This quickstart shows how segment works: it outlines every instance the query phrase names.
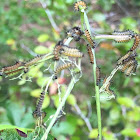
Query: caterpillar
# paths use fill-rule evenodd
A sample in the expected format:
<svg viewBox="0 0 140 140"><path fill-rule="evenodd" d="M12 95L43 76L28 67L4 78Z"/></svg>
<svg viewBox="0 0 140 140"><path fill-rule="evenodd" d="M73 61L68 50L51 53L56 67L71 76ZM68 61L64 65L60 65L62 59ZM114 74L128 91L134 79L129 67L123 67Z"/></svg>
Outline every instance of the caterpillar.
<svg viewBox="0 0 140 140"><path fill-rule="evenodd" d="M87 51L90 59L90 63L93 64L94 64L94 58L91 47L87 44Z"/></svg>
<svg viewBox="0 0 140 140"><path fill-rule="evenodd" d="M53 51L54 56L54 60L59 60L60 49L61 51L62 49L63 42L61 41L59 41L58 44L57 43Z"/></svg>
<svg viewBox="0 0 140 140"><path fill-rule="evenodd" d="M86 9L87 7L85 2L83 1L79 1L75 3L74 6L75 11L79 11L79 6L82 6L83 9Z"/></svg>
<svg viewBox="0 0 140 140"><path fill-rule="evenodd" d="M85 30L85 35L88 41L93 48L95 48L95 43L92 39L90 34L88 30Z"/></svg>
<svg viewBox="0 0 140 140"><path fill-rule="evenodd" d="M45 116L44 112L41 111L42 106L45 96L45 91L41 92L39 100L37 104L36 109L33 113L34 118L37 118L43 116L41 117L45 117L44 114Z"/></svg>
<svg viewBox="0 0 140 140"><path fill-rule="evenodd" d="M99 86L100 82L100 69L97 65L96 70L96 85Z"/></svg>
<svg viewBox="0 0 140 140"><path fill-rule="evenodd" d="M3 67L1 71L1 73L13 71L17 69L21 66L24 66L24 63L20 61L17 61L14 65L10 66Z"/></svg>
<svg viewBox="0 0 140 140"><path fill-rule="evenodd" d="M82 34L83 36L84 32L78 27L74 27L66 32L68 37L74 37L72 38L76 41L79 41Z"/></svg>
<svg viewBox="0 0 140 140"><path fill-rule="evenodd" d="M123 72L129 67L135 63L135 60L131 60L129 61L125 64L123 66L121 70Z"/></svg>
<svg viewBox="0 0 140 140"><path fill-rule="evenodd" d="M129 30L125 30L127 31L114 31L113 35L118 35L121 37L114 39L114 40L119 43L126 42L127 42L133 38L134 36L134 32Z"/></svg>
<svg viewBox="0 0 140 140"><path fill-rule="evenodd" d="M132 51L129 51L117 61L117 65L123 64L123 60L124 62L128 57L129 59L130 54L131 56Z"/></svg>
<svg viewBox="0 0 140 140"><path fill-rule="evenodd" d="M34 64L40 60L41 60L44 55L37 55L36 57L26 62L24 66L27 67L34 65Z"/></svg>
<svg viewBox="0 0 140 140"><path fill-rule="evenodd" d="M134 65L130 65L130 66L125 73L126 76L130 76L134 69L135 65L133 64Z"/></svg>
<svg viewBox="0 0 140 140"><path fill-rule="evenodd" d="M111 34L116 35L132 35L130 36L134 37L134 31L128 30L124 30L126 31L115 31Z"/></svg>
<svg viewBox="0 0 140 140"><path fill-rule="evenodd" d="M22 70L24 69L19 69L12 71L3 73L8 76L12 76L17 74L18 73Z"/></svg>
<svg viewBox="0 0 140 140"><path fill-rule="evenodd" d="M135 38L134 43L130 50L132 51L136 49L138 46L140 42L140 36L137 34L135 34Z"/></svg>
<svg viewBox="0 0 140 140"><path fill-rule="evenodd" d="M67 63L62 65L58 67L57 67L54 73L54 79L57 79L57 74L64 69L67 69L71 67L72 65L72 63Z"/></svg>
<svg viewBox="0 0 140 140"><path fill-rule="evenodd" d="M84 56L84 54L77 49L75 48L63 47L61 51L60 50L61 54L62 54L66 56L75 57L80 58Z"/></svg>

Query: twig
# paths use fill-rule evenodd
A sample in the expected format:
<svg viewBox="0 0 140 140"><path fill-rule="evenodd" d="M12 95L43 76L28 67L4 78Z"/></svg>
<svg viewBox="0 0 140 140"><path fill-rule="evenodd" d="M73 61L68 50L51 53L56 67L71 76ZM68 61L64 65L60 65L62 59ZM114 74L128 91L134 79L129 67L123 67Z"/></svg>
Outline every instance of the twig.
<svg viewBox="0 0 140 140"><path fill-rule="evenodd" d="M21 48L22 48L32 55L33 56L37 56L37 54L35 53L29 48L22 43L20 44Z"/></svg>
<svg viewBox="0 0 140 140"><path fill-rule="evenodd" d="M75 79L73 78L70 83L66 92L63 98L61 103L57 109L57 110L50 123L43 136L41 139L42 140L47 140L48 135L50 130L55 122L59 114L62 109L62 108L64 105L66 101L66 100L71 92L71 91L73 88L75 84Z"/></svg>
<svg viewBox="0 0 140 140"><path fill-rule="evenodd" d="M85 116L82 112L78 105L76 103L74 106L78 114L85 122L90 132L92 129L92 127L88 118L86 117Z"/></svg>
<svg viewBox="0 0 140 140"><path fill-rule="evenodd" d="M59 32L60 30L58 26L56 24L49 10L48 8L47 10L47 4L41 0L40 1L40 2L43 8L44 8L47 15L53 28L57 31Z"/></svg>

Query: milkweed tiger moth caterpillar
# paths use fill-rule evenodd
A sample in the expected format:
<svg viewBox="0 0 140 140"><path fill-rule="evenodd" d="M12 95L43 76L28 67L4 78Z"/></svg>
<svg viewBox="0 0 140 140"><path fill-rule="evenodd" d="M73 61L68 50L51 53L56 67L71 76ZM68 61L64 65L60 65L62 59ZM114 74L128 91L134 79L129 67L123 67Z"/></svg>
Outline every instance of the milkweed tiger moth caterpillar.
<svg viewBox="0 0 140 140"><path fill-rule="evenodd" d="M59 59L60 51L62 48L63 42L61 41L59 41L58 44L57 43L53 51L54 56L54 60L58 61Z"/></svg>
<svg viewBox="0 0 140 140"><path fill-rule="evenodd" d="M127 70L125 73L126 76L130 76L134 69L135 65L133 63L131 66L130 64L130 68L129 66Z"/></svg>
<svg viewBox="0 0 140 140"><path fill-rule="evenodd" d="M3 73L7 76L13 76L17 74L22 70L24 69L18 69L16 70L15 70Z"/></svg>
<svg viewBox="0 0 140 140"><path fill-rule="evenodd" d="M69 30L66 32L69 38L70 37L74 37L72 38L76 41L79 41L82 34L83 36L84 32L78 27L73 27L73 28Z"/></svg>
<svg viewBox="0 0 140 140"><path fill-rule="evenodd" d="M80 10L79 6L83 7L82 8L82 9L86 9L87 7L85 2L83 1L79 1L74 4L74 9L75 11L79 11Z"/></svg>
<svg viewBox="0 0 140 140"><path fill-rule="evenodd" d="M101 80L100 75L100 69L97 65L96 68L96 85L99 86L100 82L100 78Z"/></svg>
<svg viewBox="0 0 140 140"><path fill-rule="evenodd" d="M113 39L117 42L120 43L124 42L128 42L130 40L134 37L134 32L129 30L125 30L127 31L113 31L115 32L111 34L115 35L119 35L121 37L119 38Z"/></svg>
<svg viewBox="0 0 140 140"><path fill-rule="evenodd" d="M24 66L24 63L20 61L17 61L14 65L10 66L7 66L3 67L1 71L4 72L8 72L13 71L17 69L21 66Z"/></svg>
<svg viewBox="0 0 140 140"><path fill-rule="evenodd" d="M26 68L35 64L40 60L41 60L44 55L37 55L36 57L26 62L24 66L26 67Z"/></svg>
<svg viewBox="0 0 140 140"><path fill-rule="evenodd" d="M90 63L93 64L94 64L94 58L91 47L87 44L87 51L90 59Z"/></svg>
<svg viewBox="0 0 140 140"><path fill-rule="evenodd" d="M127 59L128 57L129 59L129 57L132 52L133 51L129 51L117 61L117 65L119 65L123 63L123 61Z"/></svg>
<svg viewBox="0 0 140 140"><path fill-rule="evenodd" d="M85 30L85 35L88 41L93 48L95 48L95 43L92 39L90 34L88 30Z"/></svg>
<svg viewBox="0 0 140 140"><path fill-rule="evenodd" d="M57 79L57 74L61 71L65 69L67 69L71 67L72 65L72 63L68 63L61 65L59 67L58 66L54 72L54 79Z"/></svg>
<svg viewBox="0 0 140 140"><path fill-rule="evenodd" d="M133 51L137 48L140 42L140 35L136 34L135 33L135 37L134 35L135 39L133 45L130 50Z"/></svg>
<svg viewBox="0 0 140 140"><path fill-rule="evenodd" d="M63 47L62 50L61 52L60 50L61 54L62 54L66 56L74 57L79 58L83 57L85 55L77 49L75 48Z"/></svg>
<svg viewBox="0 0 140 140"><path fill-rule="evenodd" d="M36 118L40 117L44 118L46 116L45 112L42 112L41 110L45 96L45 91L41 92L41 93L37 104L36 109L33 113L33 117Z"/></svg>
<svg viewBox="0 0 140 140"><path fill-rule="evenodd" d="M127 68L135 63L135 60L131 60L129 61L125 64L123 66L121 69L122 72L124 72Z"/></svg>

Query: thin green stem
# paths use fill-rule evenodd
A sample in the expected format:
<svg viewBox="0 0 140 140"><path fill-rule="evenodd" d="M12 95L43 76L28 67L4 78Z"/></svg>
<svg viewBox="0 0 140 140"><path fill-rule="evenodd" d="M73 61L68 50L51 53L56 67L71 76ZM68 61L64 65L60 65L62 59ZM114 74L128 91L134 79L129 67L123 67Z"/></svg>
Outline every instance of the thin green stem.
<svg viewBox="0 0 140 140"><path fill-rule="evenodd" d="M98 122L98 126L99 140L102 140L102 130L101 117L101 113L100 102L99 87L98 85L97 87L96 80L96 61L95 52L93 48L92 50L94 57L93 72L94 79L95 85L96 99L96 104L97 114ZM89 23L88 18L85 11L82 10L83 13L84 11L84 19L86 26L86 27L88 30L91 36L91 32Z"/></svg>
<svg viewBox="0 0 140 140"><path fill-rule="evenodd" d="M64 96L62 100L62 101L57 109L57 111L56 111L54 116L51 121L44 134L42 138L40 139L43 140L47 140L47 139L49 132L54 124L59 114L62 109L62 108L64 105L67 99L73 88L75 83L75 79L73 77L69 85L65 95Z"/></svg>

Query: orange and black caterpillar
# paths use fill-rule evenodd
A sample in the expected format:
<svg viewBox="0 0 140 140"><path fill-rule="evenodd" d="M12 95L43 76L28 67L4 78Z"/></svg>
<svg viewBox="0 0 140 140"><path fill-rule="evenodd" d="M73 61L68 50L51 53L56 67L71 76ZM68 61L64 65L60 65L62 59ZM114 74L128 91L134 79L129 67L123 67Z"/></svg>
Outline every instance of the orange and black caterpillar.
<svg viewBox="0 0 140 140"><path fill-rule="evenodd" d="M39 118L40 117L44 118L46 115L46 113L41 111L43 103L45 96L45 91L41 92L39 100L37 104L36 109L33 113L34 114L32 114L34 118Z"/></svg>
<svg viewBox="0 0 140 140"><path fill-rule="evenodd" d="M72 65L72 63L68 63L64 64L56 68L56 70L54 72L54 79L57 79L57 74L61 71L65 69L67 69L71 67Z"/></svg>
<svg viewBox="0 0 140 140"><path fill-rule="evenodd" d="M129 58L130 54L131 56L132 51L129 51L117 61L117 65L120 65L124 63L122 62Z"/></svg>
<svg viewBox="0 0 140 140"><path fill-rule="evenodd" d="M90 59L90 63L93 64L94 64L94 58L91 47L87 44L87 51Z"/></svg>
<svg viewBox="0 0 140 140"><path fill-rule="evenodd" d="M135 65L133 64L137 61L133 59L133 60L128 61L127 63L123 65L123 67L121 69L122 73L123 72L132 65Z"/></svg>
<svg viewBox="0 0 140 140"><path fill-rule="evenodd" d="M130 40L134 37L134 32L129 30L125 30L127 31L114 31L113 35L120 35L120 38L113 39L117 42L120 43L124 42L128 42Z"/></svg>
<svg viewBox="0 0 140 140"><path fill-rule="evenodd" d="M75 11L79 11L79 6L82 6L83 9L86 9L87 7L85 2L83 1L79 1L75 3L74 6Z"/></svg>
<svg viewBox="0 0 140 140"><path fill-rule="evenodd" d="M62 55L73 57L80 58L84 56L84 54L77 49L75 48L71 48L66 46L62 46L64 47L60 50L61 54L64 54Z"/></svg>
<svg viewBox="0 0 140 140"><path fill-rule="evenodd" d="M54 60L59 60L60 51L62 48L63 42L61 41L59 41L58 44L57 43L53 51L54 56Z"/></svg>
<svg viewBox="0 0 140 140"><path fill-rule="evenodd" d="M100 69L97 65L96 68L96 85L99 86L101 77L100 76Z"/></svg>
<svg viewBox="0 0 140 140"><path fill-rule="evenodd" d="M37 55L36 57L30 60L25 63L25 67L27 67L31 66L35 64L40 60L41 60L44 55Z"/></svg>
<svg viewBox="0 0 140 140"><path fill-rule="evenodd" d="M130 68L129 66L127 70L125 73L126 76L130 76L131 74L132 73L133 73L135 66L133 63L131 66L130 64Z"/></svg>
<svg viewBox="0 0 140 140"><path fill-rule="evenodd" d="M4 75L9 76L7 77L12 76L13 76L17 74L24 69L16 69L18 70L14 70L9 72L5 72Z"/></svg>
<svg viewBox="0 0 140 140"><path fill-rule="evenodd" d="M130 50L133 51L137 48L140 42L140 35L136 34L134 36L135 38L134 43Z"/></svg>
<svg viewBox="0 0 140 140"><path fill-rule="evenodd" d="M90 34L88 30L85 30L85 35L88 41L93 48L95 48L95 43L92 39Z"/></svg>
<svg viewBox="0 0 140 140"><path fill-rule="evenodd" d="M14 65L10 66L7 66L3 67L1 71L0 72L0 76L3 76L1 75L11 72L15 73L13 71L19 70L18 69L19 67L24 66L25 63L21 62L22 61L17 61Z"/></svg>
<svg viewBox="0 0 140 140"><path fill-rule="evenodd" d="M73 28L69 30L66 32L68 37L72 37L75 41L79 41L82 34L83 36L84 32L78 27L73 27Z"/></svg>

